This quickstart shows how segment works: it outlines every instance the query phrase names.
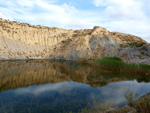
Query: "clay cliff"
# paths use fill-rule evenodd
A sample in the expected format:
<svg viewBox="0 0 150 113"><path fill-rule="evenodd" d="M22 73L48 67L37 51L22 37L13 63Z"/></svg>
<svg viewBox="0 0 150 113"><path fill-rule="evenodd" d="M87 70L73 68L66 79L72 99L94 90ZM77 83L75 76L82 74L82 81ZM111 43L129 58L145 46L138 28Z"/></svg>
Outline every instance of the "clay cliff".
<svg viewBox="0 0 150 113"><path fill-rule="evenodd" d="M139 37L127 34L120 33L116 32L111 32L104 28L98 27L97 26L92 29L78 30L68 30L57 28L53 28L42 26L37 26L19 22L11 21L0 19L0 60L4 60L25 59L54 59L75 60L81 58L86 58L90 59L95 58L100 58L106 56L117 56L121 57L124 61L128 62L141 63L145 63L150 64L150 45L145 41Z"/></svg>

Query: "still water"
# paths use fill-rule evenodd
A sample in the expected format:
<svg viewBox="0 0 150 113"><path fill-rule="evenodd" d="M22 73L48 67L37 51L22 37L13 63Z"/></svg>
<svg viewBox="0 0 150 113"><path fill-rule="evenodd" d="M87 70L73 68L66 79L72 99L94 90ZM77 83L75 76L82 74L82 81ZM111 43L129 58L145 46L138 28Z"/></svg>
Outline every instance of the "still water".
<svg viewBox="0 0 150 113"><path fill-rule="evenodd" d="M94 100L100 100L107 102L111 100L115 105L119 107L123 106L128 103L124 96L126 91L129 90L140 95L141 95L150 91L150 78L146 76L127 75L105 72L92 66L88 65L84 65L80 63L75 62L63 61L50 61L46 60L42 61L35 60L33 61L1 61L0 64L0 113L60 113L72 111L73 112L78 112L82 109L87 106L93 106Z"/></svg>

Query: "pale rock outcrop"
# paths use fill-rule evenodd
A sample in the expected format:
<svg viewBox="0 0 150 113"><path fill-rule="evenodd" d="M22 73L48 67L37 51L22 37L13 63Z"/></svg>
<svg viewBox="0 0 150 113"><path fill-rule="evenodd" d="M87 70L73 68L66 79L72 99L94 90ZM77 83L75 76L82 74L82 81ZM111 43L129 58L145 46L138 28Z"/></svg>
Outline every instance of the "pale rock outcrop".
<svg viewBox="0 0 150 113"><path fill-rule="evenodd" d="M27 59L57 59L74 60L85 57L90 59L95 58L100 58L106 56L117 56L121 57L124 61L128 62L141 63L150 63L150 46L147 42L136 36L115 32L109 32L107 29L103 28L97 26L92 29L78 30L68 30L57 28L53 28L41 26L37 26L18 22L0 19L0 60L4 60ZM140 47L133 46L134 43L141 44Z"/></svg>

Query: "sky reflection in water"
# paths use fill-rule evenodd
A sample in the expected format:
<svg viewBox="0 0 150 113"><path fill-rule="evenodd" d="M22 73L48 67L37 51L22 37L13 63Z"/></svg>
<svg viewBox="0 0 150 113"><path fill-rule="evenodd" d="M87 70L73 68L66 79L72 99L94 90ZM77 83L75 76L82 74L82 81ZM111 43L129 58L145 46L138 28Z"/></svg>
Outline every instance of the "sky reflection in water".
<svg viewBox="0 0 150 113"><path fill-rule="evenodd" d="M52 63L48 62L51 64L47 64L52 68L50 69L55 69L52 72L57 69L57 75L58 75L58 69L60 73L60 76L56 76L55 75L54 78L48 77L53 73L46 73L49 71L43 71L49 76L46 76L47 82L42 78L35 81L37 82L32 82L36 79L32 79L30 83L31 85L26 84L23 80L25 80L28 74L27 73L25 77L23 74L19 75L20 72L15 71L13 75L7 73L7 75L4 74L4 70L6 71L6 69L2 69L0 71L1 83L0 88L2 89L0 93L0 113L3 112L11 113L16 112L14 113L30 112L47 113L71 111L77 112L78 111L84 107L87 106L88 103L92 105L94 100L102 99L102 101L107 101L111 100L118 106L122 106L126 104L127 102L125 98L124 97L125 91L129 90L140 95L141 95L150 91L150 83L145 83L143 82L139 83L135 80L125 80L121 80L122 78L117 82L118 81L113 82L116 77L114 78L105 78L105 76L101 78L101 79L109 81L111 80L111 82L109 82L105 85L97 85L97 87L92 87L90 80L96 80L92 78L91 77L91 72L85 75L87 76L85 77L80 77L78 72L72 72L77 74L73 76L69 76L65 73L69 73L66 70L62 72L60 65L63 63L54 62ZM85 66L80 66L72 64L71 66L66 63L64 64L74 69L74 71L80 71L84 69L84 68L90 70ZM21 81L22 80L23 84L22 86L22 83L14 84L14 82L12 82L13 86L14 89L10 88L13 87L8 83L9 82L15 79L19 81ZM39 62L35 66L34 62L34 67L40 68L41 70L42 66L41 67ZM5 87L7 82L10 86ZM18 76L24 76L24 79L23 79ZM57 82L53 80L55 77L56 77ZM12 68L10 65L8 70ZM39 76L34 73L34 75L38 77ZM26 66L30 66L27 64L23 65ZM26 71L27 70L22 71L25 73ZM13 78L15 77L17 72L17 77ZM45 81L41 83L39 81ZM50 83L49 81L53 81L53 82ZM32 63L29 65L32 66ZM4 88L1 86L5 86ZM19 86L21 87L23 88L19 88ZM68 71L68 68L64 68L67 69ZM14 70L14 65L13 68ZM54 67L56 66L57 68ZM31 77L30 75L29 78Z"/></svg>

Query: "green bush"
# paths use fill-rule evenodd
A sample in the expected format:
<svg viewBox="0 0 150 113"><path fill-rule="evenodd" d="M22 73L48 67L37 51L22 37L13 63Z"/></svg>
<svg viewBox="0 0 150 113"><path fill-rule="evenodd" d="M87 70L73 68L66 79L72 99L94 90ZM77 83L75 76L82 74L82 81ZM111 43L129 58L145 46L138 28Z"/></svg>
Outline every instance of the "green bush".
<svg viewBox="0 0 150 113"><path fill-rule="evenodd" d="M116 57L104 57L101 59L95 59L94 62L97 62L95 63L100 64L101 67L105 69L118 70L119 69L120 71L123 67L124 63L121 59L122 58Z"/></svg>
<svg viewBox="0 0 150 113"><path fill-rule="evenodd" d="M135 42L131 43L128 43L130 46L141 47L147 43L144 42Z"/></svg>
<svg viewBox="0 0 150 113"><path fill-rule="evenodd" d="M120 57L104 57L101 59L94 59L93 61L98 64L100 65L100 67L106 70L108 70L120 72L130 73L131 75L131 73L136 74L150 75L150 65L142 64L126 63L123 62Z"/></svg>

